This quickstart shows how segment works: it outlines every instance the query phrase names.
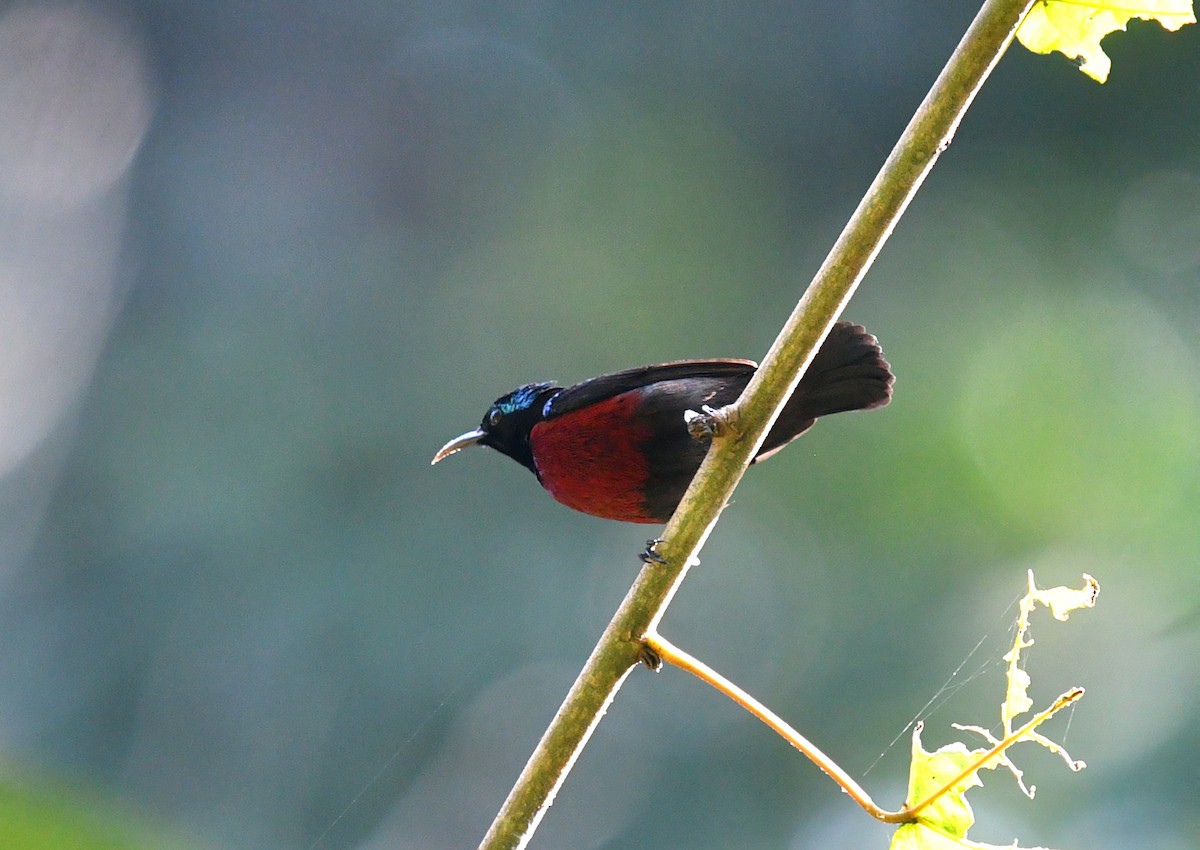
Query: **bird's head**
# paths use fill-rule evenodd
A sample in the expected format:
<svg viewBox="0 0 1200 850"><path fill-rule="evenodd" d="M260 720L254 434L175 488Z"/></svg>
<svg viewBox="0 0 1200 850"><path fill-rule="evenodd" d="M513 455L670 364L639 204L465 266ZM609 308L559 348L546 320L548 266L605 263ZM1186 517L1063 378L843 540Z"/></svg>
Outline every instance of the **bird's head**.
<svg viewBox="0 0 1200 850"><path fill-rule="evenodd" d="M478 444L491 447L512 458L536 473L529 441L530 432L537 423L543 420L545 403L560 389L550 383L536 383L523 386L497 399L486 411L479 427L451 440L437 452L431 462L432 465L469 446Z"/></svg>

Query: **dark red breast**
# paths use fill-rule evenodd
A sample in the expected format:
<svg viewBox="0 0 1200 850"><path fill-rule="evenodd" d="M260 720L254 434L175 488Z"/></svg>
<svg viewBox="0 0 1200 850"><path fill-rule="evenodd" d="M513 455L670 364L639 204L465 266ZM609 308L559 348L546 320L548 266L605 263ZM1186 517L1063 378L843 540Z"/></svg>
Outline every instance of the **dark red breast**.
<svg viewBox="0 0 1200 850"><path fill-rule="evenodd" d="M577 510L600 517L633 522L661 522L660 517L648 516L643 494L650 472L650 464L644 448L653 436L652 425L638 415L643 399L641 390L632 390L539 423L530 431L531 446L539 480L557 501Z"/></svg>

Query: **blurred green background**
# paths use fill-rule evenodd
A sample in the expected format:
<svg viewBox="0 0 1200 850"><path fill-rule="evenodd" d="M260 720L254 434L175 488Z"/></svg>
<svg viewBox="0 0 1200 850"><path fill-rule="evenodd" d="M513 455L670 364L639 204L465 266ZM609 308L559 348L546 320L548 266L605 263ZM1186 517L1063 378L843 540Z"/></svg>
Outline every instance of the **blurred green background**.
<svg viewBox="0 0 1200 850"><path fill-rule="evenodd" d="M109 2L4 4L0 19L0 779L0 847L354 848L400 850L475 846L635 572L647 529L604 522L561 508L512 462L479 450L430 469L431 454L512 386L688 357L761 356L968 22L972 3L891 1L722 4ZM825 748L887 805L902 802L910 718L925 717L927 744L951 740L950 722L995 724L1015 602L1031 566L1044 585L1100 579L1100 606L1063 625L1039 618L1029 664L1039 705L1079 683L1088 697L1050 731L1090 767L1076 776L1043 751L1016 753L1040 794L1031 804L999 773L976 795L977 839L1093 850L1200 847L1200 29L1139 24L1107 42L1115 70L1100 87L1061 58L1009 51L846 313L878 334L898 376L894 404L878 414L835 417L747 477L665 620L663 633L744 685ZM784 743L697 681L670 670L632 674L533 841L533 848L884 848L889 837Z"/></svg>

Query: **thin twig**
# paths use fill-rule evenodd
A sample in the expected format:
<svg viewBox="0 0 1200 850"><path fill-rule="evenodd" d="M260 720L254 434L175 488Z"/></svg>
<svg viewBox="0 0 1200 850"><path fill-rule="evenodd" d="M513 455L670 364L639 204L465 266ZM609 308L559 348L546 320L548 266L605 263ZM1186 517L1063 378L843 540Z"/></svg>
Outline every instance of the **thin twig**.
<svg viewBox="0 0 1200 850"><path fill-rule="evenodd" d="M891 823L905 822L916 818L898 818L899 813L888 811L877 805L863 788L826 754L789 724L744 690L707 665L658 634L646 636L645 644L664 661L699 678L741 706L786 740L822 770L871 816L881 821Z"/></svg>
<svg viewBox="0 0 1200 850"><path fill-rule="evenodd" d="M916 822L921 812L1004 752L1062 709L1072 704L1084 695L1084 689L1077 687L1065 692L1049 707L1009 734L982 753L955 776L919 802L894 811L884 809L874 802L868 793L833 760L793 727L747 692L706 664L660 635L655 634L645 637L645 645L664 661L697 677L745 709L782 737L830 777L849 797L874 818L885 823L899 824Z"/></svg>

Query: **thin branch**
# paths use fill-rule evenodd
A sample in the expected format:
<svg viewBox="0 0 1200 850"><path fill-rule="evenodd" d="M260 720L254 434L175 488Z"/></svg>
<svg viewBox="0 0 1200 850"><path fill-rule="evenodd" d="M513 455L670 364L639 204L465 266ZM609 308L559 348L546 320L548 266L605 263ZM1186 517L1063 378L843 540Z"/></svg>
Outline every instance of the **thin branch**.
<svg viewBox="0 0 1200 850"><path fill-rule="evenodd" d="M1017 26L1034 0L987 0L902 136L738 402L724 413L733 433L713 439L713 446L663 533L665 564L650 563L641 571L522 772L479 847L483 850L512 850L525 847L609 703L639 657L643 636L653 633L757 449L812 358L940 153L948 146L958 124L979 89L1011 41Z"/></svg>
<svg viewBox="0 0 1200 850"><path fill-rule="evenodd" d="M653 651L664 661L699 678L741 706L786 740L822 770L871 816L883 822L898 823L913 819L898 817L899 813L887 811L875 803L867 792L834 761L793 727L748 693L707 665L658 634L646 636L646 646Z"/></svg>
<svg viewBox="0 0 1200 850"><path fill-rule="evenodd" d="M874 802L868 793L833 760L792 726L740 687L701 661L658 634L646 636L645 646L662 660L697 677L745 709L792 745L824 772L855 802L874 818L882 822L896 824L916 822L922 811L952 790L961 782L987 765L1020 740L1035 736L1034 730L1060 710L1074 703L1084 695L1084 689L1077 687L1062 694L1052 705L1000 740L989 737L992 747L983 752L951 779L918 803L893 811L884 809ZM985 735L986 731L968 727Z"/></svg>

